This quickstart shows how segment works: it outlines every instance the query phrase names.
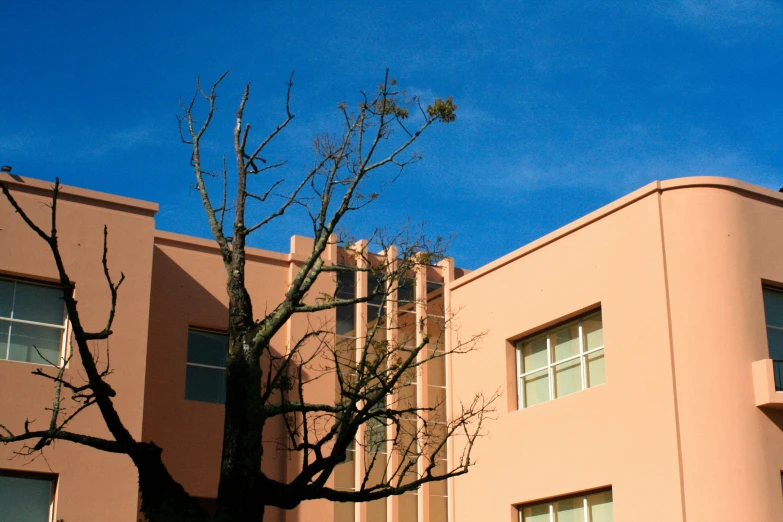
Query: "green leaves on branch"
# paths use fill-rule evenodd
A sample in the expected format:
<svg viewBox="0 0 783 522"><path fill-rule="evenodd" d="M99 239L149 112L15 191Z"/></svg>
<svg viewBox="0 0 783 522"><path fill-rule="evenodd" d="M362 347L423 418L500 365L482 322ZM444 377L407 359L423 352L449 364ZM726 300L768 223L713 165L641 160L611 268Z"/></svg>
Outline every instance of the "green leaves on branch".
<svg viewBox="0 0 783 522"><path fill-rule="evenodd" d="M455 122L457 105L453 103L453 96L448 96L445 100L440 98L436 98L433 104L428 106L426 110L430 118L446 123Z"/></svg>

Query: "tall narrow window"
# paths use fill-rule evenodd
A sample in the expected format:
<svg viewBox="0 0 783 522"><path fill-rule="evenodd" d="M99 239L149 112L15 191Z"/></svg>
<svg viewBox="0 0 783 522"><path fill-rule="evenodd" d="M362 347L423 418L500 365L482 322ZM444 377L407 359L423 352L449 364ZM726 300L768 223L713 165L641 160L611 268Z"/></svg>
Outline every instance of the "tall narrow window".
<svg viewBox="0 0 783 522"><path fill-rule="evenodd" d="M0 473L0 521L27 522L51 522L53 517L53 503L55 484L54 477L50 476L34 474L8 474Z"/></svg>
<svg viewBox="0 0 783 522"><path fill-rule="evenodd" d="M783 291L764 286L763 291L763 297L766 321L767 339L770 358L773 360L773 365L776 391L783 391Z"/></svg>
<svg viewBox="0 0 783 522"><path fill-rule="evenodd" d="M228 350L228 336L224 334L194 329L189 329L188 335L185 399L189 400L225 404L226 375L226 362Z"/></svg>
<svg viewBox="0 0 783 522"><path fill-rule="evenodd" d="M519 507L520 515L520 522L613 522L613 499L611 490L605 490L568 497L560 498Z"/></svg>
<svg viewBox="0 0 783 522"><path fill-rule="evenodd" d="M62 298L62 292L59 288L12 279L0 278L0 359L57 365L61 364L65 341L66 319L65 307Z"/></svg>
<svg viewBox="0 0 783 522"><path fill-rule="evenodd" d="M604 349L601 311L590 314L523 340L517 343L518 403L521 409L605 383Z"/></svg>

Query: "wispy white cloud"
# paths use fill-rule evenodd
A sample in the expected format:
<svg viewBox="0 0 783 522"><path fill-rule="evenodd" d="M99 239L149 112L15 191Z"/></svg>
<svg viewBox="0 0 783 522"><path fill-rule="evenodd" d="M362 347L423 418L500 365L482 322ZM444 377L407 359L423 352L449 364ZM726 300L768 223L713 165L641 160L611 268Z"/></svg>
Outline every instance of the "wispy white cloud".
<svg viewBox="0 0 783 522"><path fill-rule="evenodd" d="M462 185L466 187L465 197L473 197L478 192L502 194L512 198L527 195L539 190L555 188L573 188L600 189L619 196L652 181L689 176L717 176L733 178L776 189L782 174L778 169L758 162L750 154L727 143L720 143L703 134L703 130L695 129L679 143L668 141L643 126L631 126L616 131L612 136L597 138L592 146L578 150L566 146L567 154L556 148L547 148L514 156L504 155L465 166L460 174Z"/></svg>
<svg viewBox="0 0 783 522"><path fill-rule="evenodd" d="M132 150L138 147L157 144L163 137L159 131L153 127L145 124L141 124L130 128L105 135L97 135L97 133L91 132L93 134L92 143L84 146L74 151L76 156L83 157L101 158L116 152Z"/></svg>
<svg viewBox="0 0 783 522"><path fill-rule="evenodd" d="M33 154L41 154L47 146L51 143L52 139L48 137L25 133L18 133L16 134L0 135L0 154L4 155L22 155L27 156Z"/></svg>
<svg viewBox="0 0 783 522"><path fill-rule="evenodd" d="M679 23L706 29L722 29L779 25L783 19L783 6L778 2L767 0L680 0L667 6L663 9L669 17Z"/></svg>

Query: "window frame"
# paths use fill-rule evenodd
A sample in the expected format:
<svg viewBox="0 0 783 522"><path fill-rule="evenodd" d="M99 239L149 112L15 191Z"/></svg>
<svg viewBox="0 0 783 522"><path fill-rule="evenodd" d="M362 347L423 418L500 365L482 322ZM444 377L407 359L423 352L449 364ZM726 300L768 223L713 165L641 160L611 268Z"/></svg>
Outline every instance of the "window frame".
<svg viewBox="0 0 783 522"><path fill-rule="evenodd" d="M63 310L63 322L61 325L52 323L13 318L18 283L33 286L37 286L57 290L62 294L62 288L56 283L37 280L0 274L0 280L9 281L13 283L13 293L11 301L11 315L7 317L0 315L0 320L9 323L10 330L4 352L0 345L0 361L38 365L47 364L46 361L36 362L26 361L9 358L10 349L13 332L13 324L23 324L61 330L60 344L57 364L53 366L59 368L65 365L69 352L70 326L68 311L62 296L58 298L61 301Z"/></svg>
<svg viewBox="0 0 783 522"><path fill-rule="evenodd" d="M226 351L226 364L222 367L213 365L209 365L201 363L193 363L188 360L188 343L186 343L186 363L185 368L186 372L185 379L185 390L184 397L186 401L212 404L216 404L221 406L225 406L225 397L222 402L212 401L206 401L188 398L187 393L187 367L191 366L216 370L222 370L225 376L227 369L228 345ZM228 338L228 331L211 328L189 325L187 329L188 338L191 331L215 335L221 335Z"/></svg>
<svg viewBox="0 0 783 522"><path fill-rule="evenodd" d="M586 320L597 316L601 316L601 328L603 332L603 315L602 308L597 308L581 314L542 330L514 341L516 365L517 400L517 409L521 410L560 398L555 395L554 369L574 360L579 360L580 366L581 387L579 391L583 391L606 383L588 386L586 358L592 354L605 349L605 341L600 346L585 351L584 333L582 324ZM561 329L574 325L575 323L578 327L579 353L557 361L553 360L551 341L551 335ZM522 346L526 343L537 340L545 337L547 347L546 351L547 357L547 365L522 373ZM525 387L522 380L528 376L547 371L548 387L548 400L528 406L525 406Z"/></svg>
<svg viewBox="0 0 783 522"><path fill-rule="evenodd" d="M49 482L50 487L49 496L49 513L47 522L54 522L56 511L57 495L59 483L59 475L55 474L23 471L8 469L0 469L0 476L11 478L34 480L40 480Z"/></svg>
<svg viewBox="0 0 783 522"><path fill-rule="evenodd" d="M584 520L584 522L591 522L589 510L588 498L592 495L609 492L612 496L612 506L614 501L613 489L610 485L609 487L603 487L574 494L569 494L517 505L518 517L518 522L524 522L524 516L523 512L525 508L548 504L549 522L554 522L556 513L555 505L559 502L566 500L581 498Z"/></svg>

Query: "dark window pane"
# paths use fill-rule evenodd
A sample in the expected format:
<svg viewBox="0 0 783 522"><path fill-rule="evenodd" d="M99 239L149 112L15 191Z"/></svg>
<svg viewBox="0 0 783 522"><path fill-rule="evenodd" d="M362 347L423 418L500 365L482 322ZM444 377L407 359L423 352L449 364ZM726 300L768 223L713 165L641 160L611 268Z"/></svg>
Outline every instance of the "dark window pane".
<svg viewBox="0 0 783 522"><path fill-rule="evenodd" d="M0 521L27 522L48 522L52 495L52 481L47 479L16 477L18 476L0 476Z"/></svg>
<svg viewBox="0 0 783 522"><path fill-rule="evenodd" d="M187 365L185 398L189 400L217 403L221 404L225 403L225 370Z"/></svg>
<svg viewBox="0 0 783 522"><path fill-rule="evenodd" d="M9 280L0 279L0 317L10 317L11 313L14 287L14 282Z"/></svg>
<svg viewBox="0 0 783 522"><path fill-rule="evenodd" d="M13 323L11 329L9 352L8 359L17 361L48 364L44 358L58 366L61 348L62 330L58 328L47 327L20 323Z"/></svg>
<svg viewBox="0 0 783 522"><path fill-rule="evenodd" d="M370 273L368 279L368 296L373 296L369 301L370 304L381 305L383 302L383 291L384 293L383 283L378 280L377 276Z"/></svg>
<svg viewBox="0 0 783 522"><path fill-rule="evenodd" d="M783 327L783 292L781 292L769 289L763 289L763 296L766 320L766 324L781 327Z"/></svg>
<svg viewBox="0 0 783 522"><path fill-rule="evenodd" d="M415 299L415 279L411 278L404 278L400 280L398 288L398 303L404 303L413 302Z"/></svg>
<svg viewBox="0 0 783 522"><path fill-rule="evenodd" d="M6 321L0 320L0 359L6 359L7 354L9 331L10 333L10 322Z"/></svg>
<svg viewBox="0 0 783 522"><path fill-rule="evenodd" d="M351 271L347 272L341 271L337 273L337 286L335 296L340 299L351 299L355 297L355 273Z"/></svg>
<svg viewBox="0 0 783 522"><path fill-rule="evenodd" d="M767 331L770 358L776 360L783 360L783 330L769 327L768 326Z"/></svg>
<svg viewBox="0 0 783 522"><path fill-rule="evenodd" d="M51 324L64 325L64 303L62 299L62 291L56 288L48 287L17 282L14 300L14 318Z"/></svg>
<svg viewBox="0 0 783 522"><path fill-rule="evenodd" d="M224 334L212 333L195 330L189 330L188 335L188 339L187 362L214 366L225 367L228 348L228 337Z"/></svg>
<svg viewBox="0 0 783 522"><path fill-rule="evenodd" d="M429 281L427 281L426 286L426 290L427 294L429 294L442 288L445 285L441 282Z"/></svg>
<svg viewBox="0 0 783 522"><path fill-rule="evenodd" d="M355 328L355 305L348 305L346 306L340 306L336 308L336 333L340 335L352 334Z"/></svg>
<svg viewBox="0 0 783 522"><path fill-rule="evenodd" d="M368 317L367 318L367 322L370 323L376 321L382 312L382 308L379 306L368 305L367 312ZM370 327L368 324L368 328Z"/></svg>

